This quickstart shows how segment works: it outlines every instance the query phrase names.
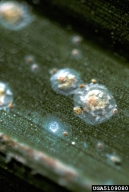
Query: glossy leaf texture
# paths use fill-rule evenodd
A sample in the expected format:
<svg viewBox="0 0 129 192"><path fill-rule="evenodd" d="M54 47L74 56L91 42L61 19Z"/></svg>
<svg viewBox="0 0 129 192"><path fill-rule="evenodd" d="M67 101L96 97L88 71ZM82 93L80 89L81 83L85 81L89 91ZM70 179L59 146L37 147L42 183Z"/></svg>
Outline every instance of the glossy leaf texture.
<svg viewBox="0 0 129 192"><path fill-rule="evenodd" d="M73 183L71 177L67 181L61 175L61 167L59 173L52 169L53 177L46 173L51 171L47 167L44 174L40 172L40 165L42 168L42 163L36 167L36 171L62 185L69 189L76 191L90 189L92 184L129 184L129 168L128 164L129 160L129 127L129 68L128 64L121 60L117 60L114 56L108 54L103 50L99 49L96 45L91 44L86 38L82 36L82 41L77 43L72 40L74 36L81 36L68 25L62 26L55 22L33 11L35 18L31 24L22 30L16 31L10 31L0 26L0 81L8 84L13 94L13 105L15 106L8 110L0 110L0 120L1 124L0 129L1 134L5 134L18 143L45 155L57 161L59 165L73 171L76 176ZM58 94L52 90L50 79L50 71L55 68L58 69L67 68L71 68L79 73L84 83L89 84L92 79L96 79L98 83L106 86L115 98L118 108L118 114L105 122L97 125L90 125L85 122L74 114L73 110L74 106L73 95L67 96ZM28 163L24 163L33 169L36 162L36 158L32 159L31 165L29 162L29 158L26 153L23 153L23 159ZM34 63L27 63L26 58L31 55L34 59ZM16 155L19 152L9 147L5 151L7 155L12 150ZM80 55L77 57L72 52L76 49ZM76 177L80 179L78 184ZM22 154L19 149L20 158Z"/></svg>

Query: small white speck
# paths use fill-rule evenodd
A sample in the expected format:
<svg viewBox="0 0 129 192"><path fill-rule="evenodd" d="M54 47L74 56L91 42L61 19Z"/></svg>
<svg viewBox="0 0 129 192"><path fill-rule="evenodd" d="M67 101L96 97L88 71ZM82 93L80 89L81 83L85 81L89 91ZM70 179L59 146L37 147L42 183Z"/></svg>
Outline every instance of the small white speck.
<svg viewBox="0 0 129 192"><path fill-rule="evenodd" d="M82 41L82 37L81 37L77 35L78 36L74 36L72 39L72 42L75 44L80 44Z"/></svg>
<svg viewBox="0 0 129 192"><path fill-rule="evenodd" d="M77 59L81 58L82 55L80 50L76 49L73 49L71 52L71 54L74 59Z"/></svg>
<svg viewBox="0 0 129 192"><path fill-rule="evenodd" d="M114 107L111 105L109 105L109 109L112 109Z"/></svg>
<svg viewBox="0 0 129 192"><path fill-rule="evenodd" d="M87 148L88 148L88 146L86 142L84 142L84 147Z"/></svg>
<svg viewBox="0 0 129 192"><path fill-rule="evenodd" d="M38 64L34 63L36 64L32 64L31 69L32 72L36 72L40 69L39 68Z"/></svg>

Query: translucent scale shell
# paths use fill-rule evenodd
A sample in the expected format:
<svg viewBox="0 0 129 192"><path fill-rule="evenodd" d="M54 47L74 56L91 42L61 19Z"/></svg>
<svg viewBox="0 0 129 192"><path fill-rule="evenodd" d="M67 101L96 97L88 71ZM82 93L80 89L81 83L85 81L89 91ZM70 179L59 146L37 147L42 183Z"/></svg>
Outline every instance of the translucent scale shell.
<svg viewBox="0 0 129 192"><path fill-rule="evenodd" d="M74 103L75 105L74 110L75 114L76 114L87 123L90 124L94 124L92 125L98 124L104 122L109 119L112 115L117 113L117 108L115 100L112 95L105 86L97 84L92 84L92 83L88 85L86 85L83 89L79 89L77 90L75 95L74 96Z"/></svg>
<svg viewBox="0 0 129 192"><path fill-rule="evenodd" d="M14 1L10 1L8 2L1 2L0 5L0 23L2 26L11 30L19 30L26 26L31 22L32 22L33 18L29 13L28 7L27 5L22 3L18 3Z"/></svg>
<svg viewBox="0 0 129 192"><path fill-rule="evenodd" d="M51 85L53 89L56 93L61 94L67 96L73 94L78 87L79 87L80 83L82 83L82 81L79 74L74 70L73 69L65 68L66 69L61 69L56 72L57 73L52 74L52 75L50 79Z"/></svg>
<svg viewBox="0 0 129 192"><path fill-rule="evenodd" d="M7 109L9 106L13 101L13 95L8 85L2 82L0 82L0 110L5 109Z"/></svg>

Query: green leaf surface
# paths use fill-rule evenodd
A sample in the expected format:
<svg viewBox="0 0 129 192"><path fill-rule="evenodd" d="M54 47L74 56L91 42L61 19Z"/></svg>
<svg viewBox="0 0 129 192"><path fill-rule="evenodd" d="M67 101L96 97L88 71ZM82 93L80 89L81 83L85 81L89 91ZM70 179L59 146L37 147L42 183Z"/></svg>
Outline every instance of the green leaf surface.
<svg viewBox="0 0 129 192"><path fill-rule="evenodd" d="M22 153L20 148L17 150L12 147L8 147L5 151L6 154L10 153L17 155L19 149L19 154L26 162L25 164L33 170L36 164L36 171L42 175L44 175L69 189L77 191L89 189L92 184L129 184L129 130L128 126L129 122L129 70L128 64L118 60L89 42L85 37L79 45L73 44L72 39L78 33L68 26L64 27L43 16L33 12L35 15L35 21L21 31L9 31L0 26L0 81L8 83L13 93L14 99L14 108L8 111L0 111L0 132L8 136L20 145L23 145L40 152L56 161L76 175L74 180L64 178L61 174L61 167L59 173L53 169L50 170L47 164L44 172L40 171L40 167L45 166L40 162L37 166L35 158L30 161L26 153ZM57 94L52 90L50 82L50 70L54 68L71 68L79 72L82 78L85 83L90 83L91 79L96 79L98 83L105 85L113 95L118 106L118 115L113 117L104 123L92 126L87 124L74 115L73 108L74 107L73 96L65 96ZM25 57L29 55L35 56L35 63L39 65L39 70L33 72L30 65L25 62ZM118 156L122 159L120 165L113 163L108 156L113 154ZM56 122L59 126L59 131L54 133L49 128L50 122ZM73 49L78 49L81 53L80 58L77 59L71 54ZM104 146L104 150L100 151L97 148L98 142L102 142ZM68 136L65 137L61 132L68 131ZM74 146L71 142L75 142Z"/></svg>

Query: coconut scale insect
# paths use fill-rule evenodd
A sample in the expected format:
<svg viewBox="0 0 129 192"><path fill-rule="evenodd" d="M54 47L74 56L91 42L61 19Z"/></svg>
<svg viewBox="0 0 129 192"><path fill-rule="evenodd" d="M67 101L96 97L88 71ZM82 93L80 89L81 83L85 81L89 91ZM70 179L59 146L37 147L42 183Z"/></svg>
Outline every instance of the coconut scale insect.
<svg viewBox="0 0 129 192"><path fill-rule="evenodd" d="M95 79L92 79L92 83L86 85L82 83L82 81L80 78L80 76L75 70L67 68L66 68L58 70L54 69L51 72L52 75L50 79L51 85L53 89L56 93L61 94L67 96L74 94L74 107L73 109L74 113L84 121L89 124L95 125L106 121L112 117L112 115L116 115L118 112L116 102L113 96L109 91L104 85L97 84Z"/></svg>
<svg viewBox="0 0 129 192"><path fill-rule="evenodd" d="M6 84L2 82L0 82L0 110L6 110L8 108L13 108L12 101L13 103L13 96L12 92L7 84Z"/></svg>
<svg viewBox="0 0 129 192"><path fill-rule="evenodd" d="M77 89L75 94L74 95L74 106L75 104L74 110L73 108L75 114L78 116L84 121L89 124L95 125L106 121L107 120L113 115L117 114L117 107L116 102L113 96L112 95L104 85L94 84L92 83L90 84L84 86L86 87Z"/></svg>
<svg viewBox="0 0 129 192"><path fill-rule="evenodd" d="M75 91L79 86L82 82L82 81L79 74L74 70L69 68L66 68L58 70L53 69L51 73L52 73L50 80L52 88L56 93L61 94L67 96L72 95L70 94L74 94Z"/></svg>
<svg viewBox="0 0 129 192"><path fill-rule="evenodd" d="M4 27L10 30L19 30L23 28L33 21L33 17L34 18L30 13L29 7L28 7L26 3L19 3L15 1L9 1L5 2L0 2L0 24Z"/></svg>

